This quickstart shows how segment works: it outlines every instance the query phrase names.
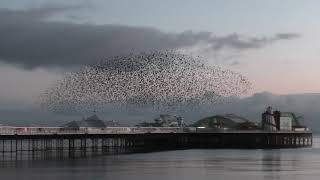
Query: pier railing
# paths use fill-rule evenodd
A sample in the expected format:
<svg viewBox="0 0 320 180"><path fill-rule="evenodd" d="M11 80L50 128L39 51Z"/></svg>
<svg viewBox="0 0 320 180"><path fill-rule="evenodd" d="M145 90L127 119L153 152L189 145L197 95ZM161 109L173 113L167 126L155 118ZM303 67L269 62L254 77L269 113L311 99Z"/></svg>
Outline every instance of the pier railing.
<svg viewBox="0 0 320 180"><path fill-rule="evenodd" d="M0 135L42 135L65 134L134 134L157 133L312 133L309 131L274 131L270 132L261 130L229 130L209 129L205 130L192 127L183 128L177 127L117 127L95 128L86 128L74 129L58 127L0 127Z"/></svg>
<svg viewBox="0 0 320 180"><path fill-rule="evenodd" d="M5 127L0 127L0 135L38 135L67 134L134 134L155 133L178 133L187 132L184 128L170 127L117 127L95 128L85 128L75 129L56 127L25 127L21 128Z"/></svg>

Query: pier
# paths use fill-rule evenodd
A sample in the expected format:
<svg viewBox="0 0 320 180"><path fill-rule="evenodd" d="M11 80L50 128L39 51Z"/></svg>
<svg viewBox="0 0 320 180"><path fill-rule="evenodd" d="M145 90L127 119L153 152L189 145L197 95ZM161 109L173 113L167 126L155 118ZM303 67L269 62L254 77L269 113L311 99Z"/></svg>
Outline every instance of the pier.
<svg viewBox="0 0 320 180"><path fill-rule="evenodd" d="M286 131L268 132L260 130L215 131L198 131L194 129L186 128L143 128L129 127L121 128L108 128L101 130L65 130L61 128L37 128L25 130L8 128L0 130L0 154L18 154L24 152L32 153L41 152L47 152L66 153L73 154L78 152L83 153L111 151L116 152L125 149L138 149L142 151L185 149L204 148L233 148L248 149L252 148L259 149L282 148L293 148L308 147L312 146L312 132L308 131Z"/></svg>

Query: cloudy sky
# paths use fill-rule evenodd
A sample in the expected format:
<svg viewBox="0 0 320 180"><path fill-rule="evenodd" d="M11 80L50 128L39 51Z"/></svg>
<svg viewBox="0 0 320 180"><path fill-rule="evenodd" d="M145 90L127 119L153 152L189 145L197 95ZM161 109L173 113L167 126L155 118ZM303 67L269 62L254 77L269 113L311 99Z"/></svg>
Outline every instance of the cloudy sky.
<svg viewBox="0 0 320 180"><path fill-rule="evenodd" d="M319 73L320 62L319 21L320 13L319 8L320 2L315 0L300 1L296 0L270 0L266 1L246 0L242 1L232 0L217 1L211 0L196 1L164 0L160 1L150 0L133 1L129 0L74 1L26 0L1 0L0 8L0 112L19 110L23 111L34 106L40 93L46 89L66 72L104 58L135 51L166 49L175 49L203 57L212 65L216 65L239 72L247 77L253 84L254 88L251 93L266 91L278 94L309 93L315 93L320 92Z"/></svg>

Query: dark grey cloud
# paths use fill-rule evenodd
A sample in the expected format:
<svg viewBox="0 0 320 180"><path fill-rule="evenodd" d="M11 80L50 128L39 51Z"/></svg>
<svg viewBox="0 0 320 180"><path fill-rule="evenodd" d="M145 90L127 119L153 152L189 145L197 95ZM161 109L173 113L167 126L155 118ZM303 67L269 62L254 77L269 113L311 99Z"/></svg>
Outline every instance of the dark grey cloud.
<svg viewBox="0 0 320 180"><path fill-rule="evenodd" d="M239 34L236 33L221 37L214 37L207 39L209 44L211 44L213 49L215 50L219 50L223 48L229 48L241 50L250 49L255 49L264 47L264 46L280 40L290 40L296 38L300 37L299 36L298 34L290 33L278 33L271 37L259 37L261 38L253 37L245 37Z"/></svg>
<svg viewBox="0 0 320 180"><path fill-rule="evenodd" d="M185 48L194 46L200 43L204 43L209 45L211 51L218 51L222 49L229 49L244 50L261 48L276 41L293 39L298 37L298 34L286 33L276 34L270 37L245 37L236 33L224 36L216 36L209 32L197 32L187 31L180 33L166 33L154 28L144 27L131 27L123 25L105 25L83 24L75 23L64 21L51 21L55 15L81 7L52 7L47 7L24 10L18 10L0 9L0 59L6 63L22 65L27 68L58 66L56 67L68 67L91 63L100 59L134 51L150 50L173 49Z"/></svg>

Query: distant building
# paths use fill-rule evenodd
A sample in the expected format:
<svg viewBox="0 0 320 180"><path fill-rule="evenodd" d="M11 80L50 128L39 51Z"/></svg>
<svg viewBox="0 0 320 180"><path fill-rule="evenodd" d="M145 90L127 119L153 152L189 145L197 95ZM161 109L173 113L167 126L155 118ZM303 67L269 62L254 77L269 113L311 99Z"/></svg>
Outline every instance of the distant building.
<svg viewBox="0 0 320 180"><path fill-rule="evenodd" d="M255 123L243 117L233 114L226 114L224 115L217 115L204 118L200 120L193 124L194 127L210 128L217 129L230 129L247 130L258 129L257 123Z"/></svg>
<svg viewBox="0 0 320 180"><path fill-rule="evenodd" d="M120 127L121 126L120 123L114 120L109 120L111 121L106 121L104 122L106 127Z"/></svg>
<svg viewBox="0 0 320 180"><path fill-rule="evenodd" d="M163 127L180 127L185 126L185 124L182 118L183 117L177 116L176 116L165 114L161 114L160 117L156 118L154 121L158 124L159 124Z"/></svg>
<svg viewBox="0 0 320 180"><path fill-rule="evenodd" d="M178 116L171 115L165 114L161 114L159 117L154 119L154 122L149 123L147 122L140 123L138 126L145 127L184 127L185 125L184 121L183 121L182 117Z"/></svg>
<svg viewBox="0 0 320 180"><path fill-rule="evenodd" d="M80 121L72 121L64 125L63 127L68 129L72 129L89 128L105 128L106 126L104 122L95 114L87 118Z"/></svg>

